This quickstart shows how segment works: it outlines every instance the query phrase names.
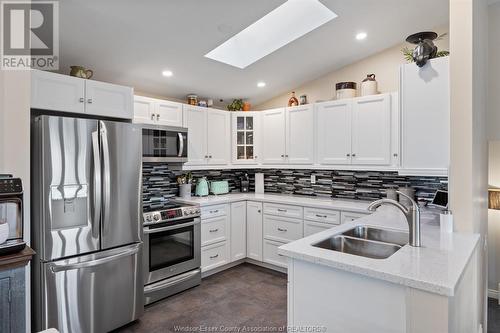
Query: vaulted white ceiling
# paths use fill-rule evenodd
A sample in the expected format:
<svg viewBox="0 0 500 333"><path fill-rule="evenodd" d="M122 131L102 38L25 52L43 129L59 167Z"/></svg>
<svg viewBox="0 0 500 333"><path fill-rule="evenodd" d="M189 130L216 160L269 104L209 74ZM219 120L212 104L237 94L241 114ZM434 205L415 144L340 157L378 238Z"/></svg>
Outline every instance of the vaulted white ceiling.
<svg viewBox="0 0 500 333"><path fill-rule="evenodd" d="M92 68L95 73L94 79L132 86L138 91L157 95L182 99L189 93L217 99L247 98L255 105L317 77L402 42L408 34L447 25L448 19L448 0L319 0L337 14L337 18L274 52L244 69L237 68L206 58L205 54L280 5L285 0L65 0L60 2L60 52L61 72L69 74L69 66L78 64ZM358 31L364 31L369 35L362 43L353 38ZM168 79L160 74L167 68L175 74ZM256 87L257 81L265 81L268 85L264 88Z"/></svg>

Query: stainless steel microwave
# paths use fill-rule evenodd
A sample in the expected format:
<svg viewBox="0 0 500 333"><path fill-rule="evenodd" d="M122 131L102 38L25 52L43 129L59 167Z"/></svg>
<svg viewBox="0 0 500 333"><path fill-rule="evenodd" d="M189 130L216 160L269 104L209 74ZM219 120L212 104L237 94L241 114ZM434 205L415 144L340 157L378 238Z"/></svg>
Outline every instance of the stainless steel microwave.
<svg viewBox="0 0 500 333"><path fill-rule="evenodd" d="M188 129L180 127L150 126L144 126L142 129L143 156L142 160L145 162L161 162L180 163L187 162L188 152L187 137L188 139Z"/></svg>

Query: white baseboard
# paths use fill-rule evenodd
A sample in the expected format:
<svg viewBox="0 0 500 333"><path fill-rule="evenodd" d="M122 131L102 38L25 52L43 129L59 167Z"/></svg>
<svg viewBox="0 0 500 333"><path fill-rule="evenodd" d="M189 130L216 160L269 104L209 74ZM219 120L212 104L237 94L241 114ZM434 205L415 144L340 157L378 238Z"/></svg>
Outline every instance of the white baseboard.
<svg viewBox="0 0 500 333"><path fill-rule="evenodd" d="M224 265L208 271L202 272L202 278L205 278L209 276L220 272L239 265L246 262L255 265L263 267L269 269L284 273L286 274L287 273L287 269L282 267L279 267L274 265L261 262L248 258L244 258L234 262Z"/></svg>
<svg viewBox="0 0 500 333"><path fill-rule="evenodd" d="M489 298L493 298L498 300L499 298L499 294L500 294L498 290L488 289L488 296Z"/></svg>

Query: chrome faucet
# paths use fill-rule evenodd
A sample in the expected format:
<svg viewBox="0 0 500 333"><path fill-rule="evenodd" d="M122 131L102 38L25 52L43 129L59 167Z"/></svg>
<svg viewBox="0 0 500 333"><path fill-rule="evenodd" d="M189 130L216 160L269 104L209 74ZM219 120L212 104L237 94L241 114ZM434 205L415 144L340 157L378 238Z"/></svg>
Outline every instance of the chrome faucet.
<svg viewBox="0 0 500 333"><path fill-rule="evenodd" d="M373 202L369 205L367 209L372 212L382 205L385 204L393 205L402 211L406 218L409 226L409 245L416 247L421 247L420 221L420 209L417 202L407 195L401 192L397 191L395 192L405 197L411 202L411 207L406 207L398 202L394 200L390 199L383 199L377 200Z"/></svg>

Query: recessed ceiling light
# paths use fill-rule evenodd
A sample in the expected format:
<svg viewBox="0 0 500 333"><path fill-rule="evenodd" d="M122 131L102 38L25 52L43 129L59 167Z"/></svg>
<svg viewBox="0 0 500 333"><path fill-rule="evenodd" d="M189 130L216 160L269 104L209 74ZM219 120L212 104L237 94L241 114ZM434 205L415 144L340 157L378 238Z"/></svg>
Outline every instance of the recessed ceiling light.
<svg viewBox="0 0 500 333"><path fill-rule="evenodd" d="M264 82L258 82L257 85L257 87L261 88L266 86L266 83Z"/></svg>
<svg viewBox="0 0 500 333"><path fill-rule="evenodd" d="M169 70L166 70L162 72L162 75L166 77L170 77L173 76L173 72Z"/></svg>
<svg viewBox="0 0 500 333"><path fill-rule="evenodd" d="M358 32L360 33L356 34L356 39L359 40L363 40L367 37L367 33L365 32Z"/></svg>
<svg viewBox="0 0 500 333"><path fill-rule="evenodd" d="M205 55L205 57L243 69L251 64L293 41L337 17L335 13L325 6L318 0L289 0L264 16Z"/></svg>

